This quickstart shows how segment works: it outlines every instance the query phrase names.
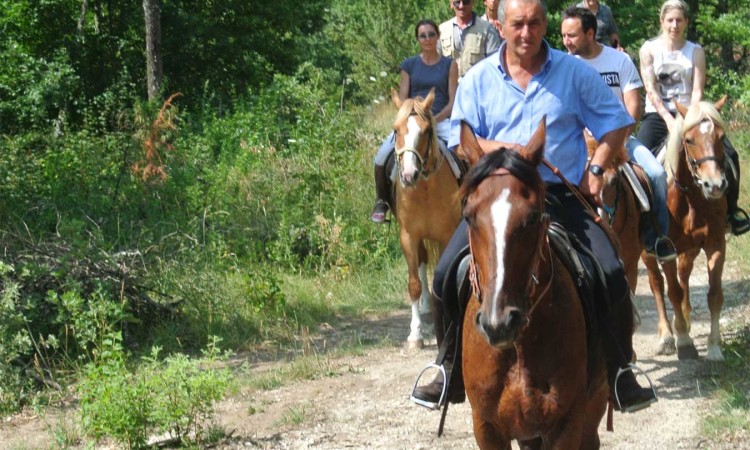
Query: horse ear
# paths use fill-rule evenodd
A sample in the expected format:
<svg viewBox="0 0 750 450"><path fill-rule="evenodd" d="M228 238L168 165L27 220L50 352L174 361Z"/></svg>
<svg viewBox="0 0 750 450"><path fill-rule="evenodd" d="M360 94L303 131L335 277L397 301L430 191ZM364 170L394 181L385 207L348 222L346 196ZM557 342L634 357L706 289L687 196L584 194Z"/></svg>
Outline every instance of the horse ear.
<svg viewBox="0 0 750 450"><path fill-rule="evenodd" d="M395 105L396 109L400 109L402 103L400 98L398 94L395 89L391 89L391 99L393 104Z"/></svg>
<svg viewBox="0 0 750 450"><path fill-rule="evenodd" d="M542 117L542 118L537 129L532 136L529 142L521 150L521 155L537 166L543 158L546 139L546 115Z"/></svg>
<svg viewBox="0 0 750 450"><path fill-rule="evenodd" d="M470 125L463 121L461 122L460 139L461 144L458 151L463 154L468 161L470 166L474 166L484 154L484 153Z"/></svg>
<svg viewBox="0 0 750 450"><path fill-rule="evenodd" d="M685 117L687 113L688 109L688 106L686 106L676 101L672 101L675 105L677 110L683 118L684 117Z"/></svg>
<svg viewBox="0 0 750 450"><path fill-rule="evenodd" d="M714 105L719 112L725 104L728 98L729 97L725 94L724 96L717 101Z"/></svg>
<svg viewBox="0 0 750 450"><path fill-rule="evenodd" d="M423 107L425 111L430 110L435 98L435 89L433 86L428 94L423 103Z"/></svg>

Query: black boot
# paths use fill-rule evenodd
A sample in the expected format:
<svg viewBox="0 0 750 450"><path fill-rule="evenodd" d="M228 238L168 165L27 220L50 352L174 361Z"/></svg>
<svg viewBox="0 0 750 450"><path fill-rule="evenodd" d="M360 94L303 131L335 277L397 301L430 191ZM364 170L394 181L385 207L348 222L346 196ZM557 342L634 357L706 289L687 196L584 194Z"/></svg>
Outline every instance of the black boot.
<svg viewBox="0 0 750 450"><path fill-rule="evenodd" d="M371 219L373 222L378 224L386 222L386 214L390 208L388 203L390 196L390 189L384 166L376 165L374 167L374 177L376 189L376 201L371 214Z"/></svg>
<svg viewBox="0 0 750 450"><path fill-rule="evenodd" d="M732 234L738 236L750 231L750 218L746 212L738 206L740 178L739 161L737 152L725 138L724 145L727 158L725 158L725 174L727 179L728 185L726 192L727 204L727 216L728 224Z"/></svg>
<svg viewBox="0 0 750 450"><path fill-rule="evenodd" d="M624 412L634 412L649 406L657 400L654 390L650 388L644 388L640 386L635 377L633 370L641 370L630 364L633 356L632 345L633 317L632 305L628 297L616 305L611 305L604 321L602 330L603 344L607 361L608 380L610 388L610 395L616 410Z"/></svg>
<svg viewBox="0 0 750 450"><path fill-rule="evenodd" d="M461 362L460 347L456 349L456 342L460 337L454 325L450 324L451 320L444 312L444 306L442 301L433 295L432 309L435 326L435 331L439 353L436 362L428 367L443 368L446 378L450 380L445 398L441 403L444 384L443 372L439 371L431 382L423 386L415 387L410 398L414 403L433 409L439 409L447 400L451 403L462 403L466 400L461 369Z"/></svg>

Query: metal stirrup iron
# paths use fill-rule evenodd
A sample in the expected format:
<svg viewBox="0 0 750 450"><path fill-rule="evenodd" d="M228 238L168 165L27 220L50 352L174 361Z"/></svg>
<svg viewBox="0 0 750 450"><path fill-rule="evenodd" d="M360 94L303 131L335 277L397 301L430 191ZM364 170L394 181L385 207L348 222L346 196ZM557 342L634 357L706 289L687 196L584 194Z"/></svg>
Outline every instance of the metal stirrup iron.
<svg viewBox="0 0 750 450"><path fill-rule="evenodd" d="M631 413L645 408L656 402L658 400L654 386L649 376L640 368L631 362L626 368L619 368L614 382L615 386L614 391L616 405L621 412L626 413ZM620 376L628 371L643 374L647 380L654 396L652 400L634 405L623 409L619 399L619 395L617 386Z"/></svg>
<svg viewBox="0 0 750 450"><path fill-rule="evenodd" d="M444 365L439 365L435 363L429 363L420 373L415 381L410 397L410 400L419 405L434 410L441 408L445 404L447 397L447 393L448 383L445 370ZM431 369L437 369L443 375L443 385L441 394L438 403L430 402L417 398L414 393L419 385L419 381L425 373Z"/></svg>

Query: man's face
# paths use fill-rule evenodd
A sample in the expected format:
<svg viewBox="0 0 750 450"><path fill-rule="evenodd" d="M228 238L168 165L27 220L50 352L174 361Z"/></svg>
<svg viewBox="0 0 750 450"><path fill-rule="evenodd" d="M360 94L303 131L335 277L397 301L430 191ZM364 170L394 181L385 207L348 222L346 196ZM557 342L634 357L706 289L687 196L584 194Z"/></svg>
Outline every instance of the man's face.
<svg viewBox="0 0 750 450"><path fill-rule="evenodd" d="M575 55L579 55L585 58L589 56L593 51L593 40L594 42L593 29L584 34L580 18L568 18L563 21L561 26L562 40L564 45L570 54Z"/></svg>
<svg viewBox="0 0 750 450"><path fill-rule="evenodd" d="M476 0L449 0L451 8L454 10L456 17L464 21L470 21L472 17L473 11L473 2Z"/></svg>
<svg viewBox="0 0 750 450"><path fill-rule="evenodd" d="M538 1L520 0L511 0L506 3L505 14L505 21L503 24L503 32L508 50L520 57L534 56L540 51L543 39L546 33L548 24L547 19L541 6Z"/></svg>
<svg viewBox="0 0 750 450"><path fill-rule="evenodd" d="M499 0L484 0L485 9L492 10L497 10L498 6Z"/></svg>

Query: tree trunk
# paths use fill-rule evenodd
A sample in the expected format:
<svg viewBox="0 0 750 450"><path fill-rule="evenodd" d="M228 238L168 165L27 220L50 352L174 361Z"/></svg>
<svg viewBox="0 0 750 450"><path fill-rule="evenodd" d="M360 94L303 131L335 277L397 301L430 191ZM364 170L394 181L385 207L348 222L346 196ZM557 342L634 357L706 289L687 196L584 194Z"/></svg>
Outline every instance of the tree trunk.
<svg viewBox="0 0 750 450"><path fill-rule="evenodd" d="M145 17L146 41L147 85L148 99L151 101L156 100L160 92L163 75L162 69L161 50L160 6L158 0L143 0L143 5Z"/></svg>

